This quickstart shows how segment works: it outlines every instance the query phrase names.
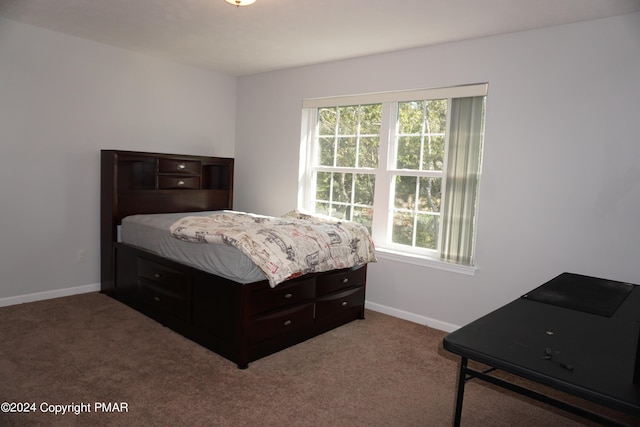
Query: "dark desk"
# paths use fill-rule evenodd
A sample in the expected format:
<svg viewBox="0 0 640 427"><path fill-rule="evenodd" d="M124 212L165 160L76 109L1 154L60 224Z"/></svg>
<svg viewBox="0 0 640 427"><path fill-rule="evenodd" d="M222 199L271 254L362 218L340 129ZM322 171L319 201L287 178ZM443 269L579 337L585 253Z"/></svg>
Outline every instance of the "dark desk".
<svg viewBox="0 0 640 427"><path fill-rule="evenodd" d="M488 371L480 372L467 366L468 359L628 413L640 414L640 386L633 381L640 330L640 287L627 284L565 273L526 295L446 336L443 343L445 349L462 357L458 382L458 392L454 425L460 425L465 380L479 378L606 425L618 425L606 418L492 376ZM580 297L580 289L586 289L585 296ZM610 297L617 292L618 297ZM575 285L585 284L584 288Z"/></svg>

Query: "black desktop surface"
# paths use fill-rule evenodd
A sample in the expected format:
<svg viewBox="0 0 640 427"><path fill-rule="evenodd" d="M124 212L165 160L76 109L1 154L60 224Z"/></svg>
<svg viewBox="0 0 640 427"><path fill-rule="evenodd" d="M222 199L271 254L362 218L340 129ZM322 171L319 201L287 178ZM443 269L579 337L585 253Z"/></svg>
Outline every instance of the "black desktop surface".
<svg viewBox="0 0 640 427"><path fill-rule="evenodd" d="M563 273L524 295L523 298L576 310L609 317L613 315L631 292L635 286L632 284L587 276L570 273Z"/></svg>
<svg viewBox="0 0 640 427"><path fill-rule="evenodd" d="M633 381L640 328L640 291L638 286L631 285L619 287L617 297L601 299L608 309L602 310L576 309L574 304L559 304L552 302L542 302L530 297L530 293L446 336L443 343L445 349L459 355L584 398L631 413L640 414L640 385L635 385ZM572 281L577 278L572 275L564 278ZM555 281L555 291L562 290ZM570 289L569 293L574 294L576 289Z"/></svg>

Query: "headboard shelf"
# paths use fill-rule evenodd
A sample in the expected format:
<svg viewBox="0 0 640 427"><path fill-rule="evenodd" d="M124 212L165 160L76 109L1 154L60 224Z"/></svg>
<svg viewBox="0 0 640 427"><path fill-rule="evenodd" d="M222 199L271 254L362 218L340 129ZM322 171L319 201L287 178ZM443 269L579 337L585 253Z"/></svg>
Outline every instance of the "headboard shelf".
<svg viewBox="0 0 640 427"><path fill-rule="evenodd" d="M114 150L101 150L101 275L103 284L113 282L113 244L117 239L117 228L123 217L136 214L186 212L233 209L233 184L234 158L197 156Z"/></svg>

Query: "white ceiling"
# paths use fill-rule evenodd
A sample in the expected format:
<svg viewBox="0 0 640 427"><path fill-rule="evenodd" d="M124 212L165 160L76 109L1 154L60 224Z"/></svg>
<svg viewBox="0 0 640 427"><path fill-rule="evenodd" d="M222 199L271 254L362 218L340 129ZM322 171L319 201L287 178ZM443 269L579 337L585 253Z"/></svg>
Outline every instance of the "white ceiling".
<svg viewBox="0 0 640 427"><path fill-rule="evenodd" d="M390 51L612 16L640 10L640 0L257 0L253 6L237 8L219 0L0 0L0 17L6 18L133 51L233 75L244 75Z"/></svg>

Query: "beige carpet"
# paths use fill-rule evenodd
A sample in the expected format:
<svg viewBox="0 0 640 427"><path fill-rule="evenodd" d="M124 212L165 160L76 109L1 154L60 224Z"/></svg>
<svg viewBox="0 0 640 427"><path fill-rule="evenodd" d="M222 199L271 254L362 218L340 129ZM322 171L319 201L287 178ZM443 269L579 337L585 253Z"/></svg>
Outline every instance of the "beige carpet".
<svg viewBox="0 0 640 427"><path fill-rule="evenodd" d="M456 375L458 359L441 348L443 332L370 311L365 320L356 321L276 354L251 363L247 370L238 370L234 364L102 294L91 293L45 301L0 308L0 402L34 403L37 411L30 413L0 413L0 426L306 426L447 426L452 424ZM589 425L577 418L476 381L467 384L462 426L566 426ZM54 414L55 404L81 413ZM119 403L108 412L96 408L96 403ZM640 418L623 418L630 424L640 425Z"/></svg>

